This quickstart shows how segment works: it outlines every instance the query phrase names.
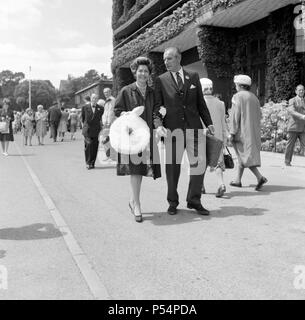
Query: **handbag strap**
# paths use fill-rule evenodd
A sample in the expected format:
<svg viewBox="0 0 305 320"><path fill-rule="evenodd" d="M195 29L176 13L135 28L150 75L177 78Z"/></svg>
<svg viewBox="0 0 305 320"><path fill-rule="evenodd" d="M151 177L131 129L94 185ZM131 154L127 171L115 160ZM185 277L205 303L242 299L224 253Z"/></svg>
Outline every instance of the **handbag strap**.
<svg viewBox="0 0 305 320"><path fill-rule="evenodd" d="M232 157L232 155L229 150L227 146L226 149L229 155Z"/></svg>

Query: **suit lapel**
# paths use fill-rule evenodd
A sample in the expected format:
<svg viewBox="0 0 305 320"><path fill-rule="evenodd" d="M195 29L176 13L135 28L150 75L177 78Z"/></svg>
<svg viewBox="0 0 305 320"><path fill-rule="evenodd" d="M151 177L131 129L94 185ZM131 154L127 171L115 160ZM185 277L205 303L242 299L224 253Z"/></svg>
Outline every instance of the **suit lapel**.
<svg viewBox="0 0 305 320"><path fill-rule="evenodd" d="M191 85L190 75L183 69L184 77L184 99L188 93L189 90Z"/></svg>
<svg viewBox="0 0 305 320"><path fill-rule="evenodd" d="M171 72L168 72L167 75L167 80L170 84L177 92L178 94L179 92L179 90L178 85L174 77Z"/></svg>
<svg viewBox="0 0 305 320"><path fill-rule="evenodd" d="M94 115L93 111L92 110L91 104L89 104L87 108L88 108L88 117L91 121L93 119Z"/></svg>

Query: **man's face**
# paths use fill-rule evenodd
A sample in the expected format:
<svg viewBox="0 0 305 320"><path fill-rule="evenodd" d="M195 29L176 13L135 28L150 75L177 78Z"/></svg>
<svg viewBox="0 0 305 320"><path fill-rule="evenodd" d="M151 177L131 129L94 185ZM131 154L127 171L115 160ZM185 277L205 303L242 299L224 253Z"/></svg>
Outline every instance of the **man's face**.
<svg viewBox="0 0 305 320"><path fill-rule="evenodd" d="M96 105L98 100L98 96L96 94L92 94L91 99L92 105Z"/></svg>
<svg viewBox="0 0 305 320"><path fill-rule="evenodd" d="M301 98L305 97L304 96L305 91L303 86L298 86L296 90L296 94Z"/></svg>
<svg viewBox="0 0 305 320"><path fill-rule="evenodd" d="M108 99L111 95L111 90L109 89L105 89L103 92L106 99Z"/></svg>
<svg viewBox="0 0 305 320"><path fill-rule="evenodd" d="M178 53L174 50L170 50L172 49L165 51L164 56L164 63L168 71L173 72L177 72L180 70L181 66L180 61L181 63L181 59Z"/></svg>

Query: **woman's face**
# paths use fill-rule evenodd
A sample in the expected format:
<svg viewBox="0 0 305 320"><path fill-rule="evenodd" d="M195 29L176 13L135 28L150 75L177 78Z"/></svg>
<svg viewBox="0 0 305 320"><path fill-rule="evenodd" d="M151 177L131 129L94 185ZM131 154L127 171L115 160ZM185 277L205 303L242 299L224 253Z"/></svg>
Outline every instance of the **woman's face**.
<svg viewBox="0 0 305 320"><path fill-rule="evenodd" d="M149 80L150 73L148 67L145 65L140 65L137 70L136 73L136 80L139 82L144 82L142 83L146 82L145 83Z"/></svg>

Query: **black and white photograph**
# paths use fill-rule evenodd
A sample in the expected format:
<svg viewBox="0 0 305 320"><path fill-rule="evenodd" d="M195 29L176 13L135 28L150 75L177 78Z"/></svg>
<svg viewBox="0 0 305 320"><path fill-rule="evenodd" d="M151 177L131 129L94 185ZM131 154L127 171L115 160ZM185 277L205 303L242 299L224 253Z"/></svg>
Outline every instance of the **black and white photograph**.
<svg viewBox="0 0 305 320"><path fill-rule="evenodd" d="M101 319L144 319L171 316L178 319L205 315L201 302L231 300L305 300L305 1L294 0L0 0L0 300L105 301Z"/></svg>

